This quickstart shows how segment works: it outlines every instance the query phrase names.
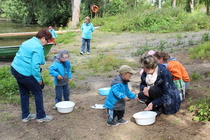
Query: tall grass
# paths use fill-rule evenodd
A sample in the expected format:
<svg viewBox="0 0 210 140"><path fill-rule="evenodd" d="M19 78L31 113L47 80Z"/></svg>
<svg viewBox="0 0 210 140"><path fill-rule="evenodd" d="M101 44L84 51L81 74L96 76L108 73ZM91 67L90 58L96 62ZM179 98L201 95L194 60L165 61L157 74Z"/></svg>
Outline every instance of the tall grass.
<svg viewBox="0 0 210 140"><path fill-rule="evenodd" d="M210 29L210 19L208 15L207 16L205 12L200 11L196 11L193 13L188 13L182 9L185 9L182 7L173 8L169 7L158 9L154 7L149 7L145 8L145 7L141 5L141 7L138 7L131 10L129 10L125 13L122 13L115 16L107 17L103 17L103 19L97 18L97 22L93 24L97 25L97 23L101 26L100 30L105 31L113 31L117 32L124 31L132 31L130 32L136 31L157 32L163 33L166 32L187 31L197 30L204 29Z"/></svg>
<svg viewBox="0 0 210 140"><path fill-rule="evenodd" d="M94 73L100 72L101 74L101 72L110 71L116 69L118 69L120 65L122 65L124 62L124 60L118 59L117 60L116 56L113 56L115 55L110 53L106 55L104 54L100 54L97 56L91 58L87 64L88 66L88 68L92 69Z"/></svg>
<svg viewBox="0 0 210 140"><path fill-rule="evenodd" d="M210 59L210 41L206 42L203 44L198 45L193 47L189 49L190 57L192 59Z"/></svg>

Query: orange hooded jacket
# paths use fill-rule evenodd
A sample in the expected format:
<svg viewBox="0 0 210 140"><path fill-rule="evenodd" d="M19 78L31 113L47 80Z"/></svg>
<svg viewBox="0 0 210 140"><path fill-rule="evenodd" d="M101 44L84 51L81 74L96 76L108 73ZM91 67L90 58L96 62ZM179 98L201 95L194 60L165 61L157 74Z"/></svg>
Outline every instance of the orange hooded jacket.
<svg viewBox="0 0 210 140"><path fill-rule="evenodd" d="M189 82L190 80L189 76L186 70L181 63L175 60L171 60L170 62L169 60L167 67L169 71L170 71L173 76L173 80L177 80L181 79L185 82Z"/></svg>

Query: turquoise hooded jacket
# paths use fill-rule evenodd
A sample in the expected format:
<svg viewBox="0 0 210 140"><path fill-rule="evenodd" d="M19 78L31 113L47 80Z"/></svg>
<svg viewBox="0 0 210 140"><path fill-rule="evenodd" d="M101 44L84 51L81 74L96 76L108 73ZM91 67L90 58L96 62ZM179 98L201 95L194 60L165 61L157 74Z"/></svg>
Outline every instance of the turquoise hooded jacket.
<svg viewBox="0 0 210 140"><path fill-rule="evenodd" d="M89 24L83 23L81 28L82 32L82 38L87 39L92 39L92 32L94 32L94 27L92 23L87 23Z"/></svg>
<svg viewBox="0 0 210 140"><path fill-rule="evenodd" d="M32 76L39 82L41 81L40 66L41 64L42 66L45 62L44 53L44 48L38 38L34 37L22 43L11 65L16 71L25 76Z"/></svg>
<svg viewBox="0 0 210 140"><path fill-rule="evenodd" d="M54 62L53 63L50 67L49 69L50 75L54 77L54 83L57 87L58 85L59 78L58 80L57 76L60 75L64 78L65 76L66 78L65 80L71 79L72 78L71 65L70 61L61 62L59 58L60 56L60 54L56 55L53 58ZM65 84L69 83L66 80Z"/></svg>
<svg viewBox="0 0 210 140"><path fill-rule="evenodd" d="M52 38L57 38L58 36L55 31L54 29L49 29L50 33L51 31Z"/></svg>
<svg viewBox="0 0 210 140"><path fill-rule="evenodd" d="M128 83L124 81L123 80L121 76L122 75L118 75L112 82L111 84L111 88L104 104L104 107L107 108L111 109L112 110L124 110L125 108L125 102L124 98L127 97L131 99L135 99L136 98L136 94L132 93L129 89L128 87Z"/></svg>

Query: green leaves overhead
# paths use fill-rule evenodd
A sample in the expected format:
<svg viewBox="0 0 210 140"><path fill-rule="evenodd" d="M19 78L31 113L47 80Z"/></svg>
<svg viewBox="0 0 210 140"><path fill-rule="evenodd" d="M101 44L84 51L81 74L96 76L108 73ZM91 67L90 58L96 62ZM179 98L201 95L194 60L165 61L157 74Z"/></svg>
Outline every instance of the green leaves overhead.
<svg viewBox="0 0 210 140"><path fill-rule="evenodd" d="M37 23L41 25L56 25L61 26L61 25L65 26L71 16L71 1L69 0L62 1L60 0L29 0L6 0L8 1L3 1L1 2L2 4L1 8L5 15L7 17L12 20L26 24L32 24Z"/></svg>

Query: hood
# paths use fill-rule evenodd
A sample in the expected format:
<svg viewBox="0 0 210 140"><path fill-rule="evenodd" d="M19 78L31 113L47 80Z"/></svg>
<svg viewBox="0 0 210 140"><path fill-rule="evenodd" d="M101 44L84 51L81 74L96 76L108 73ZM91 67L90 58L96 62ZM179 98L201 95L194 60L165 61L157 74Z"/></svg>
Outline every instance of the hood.
<svg viewBox="0 0 210 140"><path fill-rule="evenodd" d="M55 62L61 63L60 58L59 60L60 56L58 53L57 55L53 56L52 60L57 61Z"/></svg>
<svg viewBox="0 0 210 140"><path fill-rule="evenodd" d="M130 81L123 80L122 76L120 75L119 75L111 82L111 86L112 86L116 84L123 83L121 84L126 84Z"/></svg>
<svg viewBox="0 0 210 140"><path fill-rule="evenodd" d="M53 57L52 59L57 62L62 63L69 60L69 57L64 58L66 57L63 57L63 54L67 54L69 56L69 54L67 50L63 50L61 51L60 52L60 53L54 56Z"/></svg>
<svg viewBox="0 0 210 140"><path fill-rule="evenodd" d="M177 59L175 58L170 56L170 57L167 61L167 62L171 61L175 61Z"/></svg>

